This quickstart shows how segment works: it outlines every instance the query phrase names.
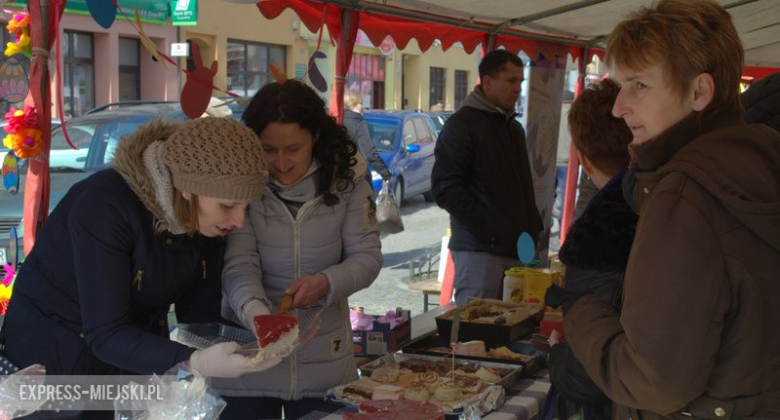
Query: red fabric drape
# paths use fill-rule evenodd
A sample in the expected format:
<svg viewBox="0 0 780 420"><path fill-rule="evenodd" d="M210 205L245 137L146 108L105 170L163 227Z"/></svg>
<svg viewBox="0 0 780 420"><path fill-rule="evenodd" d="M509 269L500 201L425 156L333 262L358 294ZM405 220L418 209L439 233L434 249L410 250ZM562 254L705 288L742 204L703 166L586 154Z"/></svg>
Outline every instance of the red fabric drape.
<svg viewBox="0 0 780 420"><path fill-rule="evenodd" d="M780 72L780 68L768 67L744 66L743 71L743 76L753 77L754 79L751 81L754 83L773 73Z"/></svg>
<svg viewBox="0 0 780 420"><path fill-rule="evenodd" d="M480 31L458 28L444 24L429 23L371 12L359 12L360 26L374 45L379 45L387 35L391 35L399 49L403 50L411 39L416 39L419 47L424 52L430 48L435 40L440 40L445 51L455 43L460 42L467 53L472 53L483 40L484 33ZM340 29L338 7L308 0L265 0L256 5L265 18L272 19L277 17L288 8L292 9L311 32L317 32L322 24L322 14L327 6L328 10L326 21L329 32L333 35L337 35Z"/></svg>
<svg viewBox="0 0 780 420"><path fill-rule="evenodd" d="M349 69L353 54L354 46L360 21L360 13L355 10L341 10L339 14L341 17L339 31L340 36L337 39L336 72L334 87L332 91L331 106L331 114L335 116L339 124L343 123L343 108L345 77Z"/></svg>
<svg viewBox="0 0 780 420"><path fill-rule="evenodd" d="M29 160L28 170L25 187L23 220L24 236L23 242L25 254L28 255L32 249L38 232L48 215L50 189L49 158L51 135L51 105L50 78L47 65L49 57L36 52L35 48L41 48L46 51L50 51L59 30L59 24L65 5L66 0L51 0L46 23L42 21L42 12L39 0L29 1L31 44L34 50L29 74L31 95L38 117L38 124L43 134L42 139L43 145L41 154ZM45 42L43 35L45 30L47 35Z"/></svg>

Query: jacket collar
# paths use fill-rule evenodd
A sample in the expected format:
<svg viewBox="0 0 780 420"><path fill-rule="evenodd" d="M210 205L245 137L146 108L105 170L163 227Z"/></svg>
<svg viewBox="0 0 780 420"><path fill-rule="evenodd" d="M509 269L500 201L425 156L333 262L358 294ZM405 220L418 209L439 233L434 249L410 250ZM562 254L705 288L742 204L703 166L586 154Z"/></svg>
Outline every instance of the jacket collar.
<svg viewBox="0 0 780 420"><path fill-rule="evenodd" d="M716 114L711 114L703 117L700 113L693 113L668 129L657 137L645 143L635 146L630 146L632 154L636 159L636 172L652 171L665 164L684 146L697 137L720 128L733 125L742 122L742 114L723 112Z"/></svg>
<svg viewBox="0 0 780 420"><path fill-rule="evenodd" d="M117 148L112 165L154 217L155 221L155 228L157 232L168 231L173 234L184 234L186 230L174 215L173 206L174 189L170 172L161 160L162 145L180 125L171 121L156 120L140 128L135 132L122 140Z"/></svg>
<svg viewBox="0 0 780 420"><path fill-rule="evenodd" d="M477 85L464 101L462 106L467 107L474 108L479 110L502 115L507 121L511 120L518 114L512 110L508 112L490 102L485 97L481 85Z"/></svg>
<svg viewBox="0 0 780 420"><path fill-rule="evenodd" d="M632 159L632 165L624 176L622 184L624 197L635 213L639 214L642 206L658 179L655 173L660 167L671 161L675 154L694 139L702 135L721 128L737 124L744 124L741 113L735 112L723 112L702 117L700 113L693 113L668 129L657 137L647 142L636 146L630 144L629 149Z"/></svg>

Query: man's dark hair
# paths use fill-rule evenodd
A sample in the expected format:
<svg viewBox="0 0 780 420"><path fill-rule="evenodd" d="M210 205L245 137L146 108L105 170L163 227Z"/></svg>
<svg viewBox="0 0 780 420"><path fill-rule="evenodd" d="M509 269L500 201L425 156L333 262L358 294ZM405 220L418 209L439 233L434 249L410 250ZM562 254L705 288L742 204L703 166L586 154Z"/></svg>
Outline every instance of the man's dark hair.
<svg viewBox="0 0 780 420"><path fill-rule="evenodd" d="M522 68L523 67L523 63L519 56L508 51L504 50L494 50L484 56L478 68L480 79L487 75L493 78L497 78L499 73L504 69L507 62L511 62L513 64Z"/></svg>

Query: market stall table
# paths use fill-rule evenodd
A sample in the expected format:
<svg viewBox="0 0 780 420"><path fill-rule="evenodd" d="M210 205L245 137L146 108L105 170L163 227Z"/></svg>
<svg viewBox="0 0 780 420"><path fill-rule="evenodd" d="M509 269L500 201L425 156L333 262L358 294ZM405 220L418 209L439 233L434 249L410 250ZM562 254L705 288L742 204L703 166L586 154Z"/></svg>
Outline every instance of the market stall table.
<svg viewBox="0 0 780 420"><path fill-rule="evenodd" d="M550 388L550 382L545 378L538 379L521 379L506 390L506 401L503 406L483 417L487 420L530 420L538 417ZM437 332L436 317L457 307L456 303L450 303L419 315L412 318L411 342L424 338ZM305 416L305 420L336 420L342 418L341 414L349 411L339 404L330 402L323 405L320 409ZM358 366L373 360L378 356L356 358Z"/></svg>

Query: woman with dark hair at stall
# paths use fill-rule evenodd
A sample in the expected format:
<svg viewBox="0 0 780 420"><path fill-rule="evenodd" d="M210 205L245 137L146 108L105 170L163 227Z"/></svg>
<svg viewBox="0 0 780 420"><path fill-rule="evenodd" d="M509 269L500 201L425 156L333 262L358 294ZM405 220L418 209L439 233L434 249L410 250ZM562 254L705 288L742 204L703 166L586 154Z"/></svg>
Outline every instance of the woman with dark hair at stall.
<svg viewBox="0 0 780 420"><path fill-rule="evenodd" d="M328 388L357 379L351 344L352 340L347 298L352 294L371 285L382 266L381 244L376 223L373 193L363 176L367 166L343 128L327 112L323 101L311 88L298 81L290 80L265 86L254 97L243 115L244 122L259 136L268 161L270 176L263 198L251 203L246 225L228 235L223 282L226 316L233 315L248 328L253 330L253 318L278 306L285 295L292 296L292 314L302 320L321 310L321 327L314 338L263 375L248 375L236 380L214 382L228 403L222 419L281 418L283 409L286 420L297 418L317 408Z"/></svg>

